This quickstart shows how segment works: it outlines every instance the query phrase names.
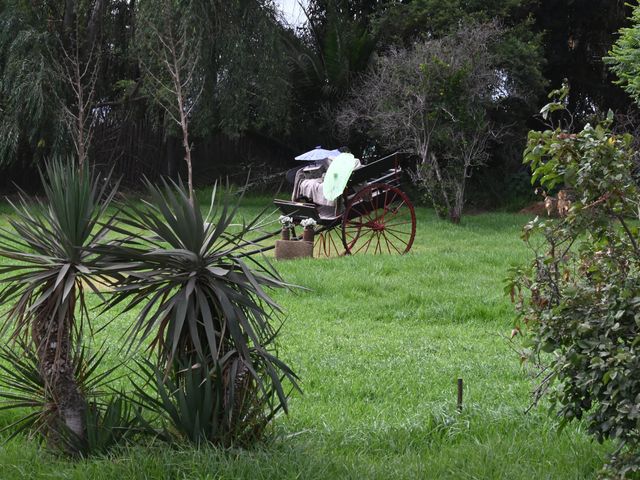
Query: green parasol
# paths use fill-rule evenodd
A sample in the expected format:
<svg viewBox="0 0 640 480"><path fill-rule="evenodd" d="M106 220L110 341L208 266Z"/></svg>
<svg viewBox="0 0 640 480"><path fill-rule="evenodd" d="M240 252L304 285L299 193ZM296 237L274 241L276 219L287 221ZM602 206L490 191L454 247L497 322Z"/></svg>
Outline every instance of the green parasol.
<svg viewBox="0 0 640 480"><path fill-rule="evenodd" d="M357 162L353 155L348 153L342 153L334 158L327 170L324 178L323 187L323 195L328 200L334 200L343 193L349 178L357 165Z"/></svg>

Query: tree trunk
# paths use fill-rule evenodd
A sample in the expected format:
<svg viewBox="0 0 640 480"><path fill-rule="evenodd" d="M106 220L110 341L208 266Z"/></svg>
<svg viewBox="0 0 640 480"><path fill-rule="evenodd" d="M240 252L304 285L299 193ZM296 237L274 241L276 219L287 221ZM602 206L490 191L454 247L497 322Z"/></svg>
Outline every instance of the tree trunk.
<svg viewBox="0 0 640 480"><path fill-rule="evenodd" d="M450 221L454 224L459 224L461 220L462 210L462 208L457 204L451 209L449 217Z"/></svg>
<svg viewBox="0 0 640 480"><path fill-rule="evenodd" d="M86 402L76 382L73 361L70 331L70 321L74 314L75 298L72 290L67 305L60 305L59 309L63 309L63 319L52 318L51 311L46 305L41 309L34 322L32 329L32 335L37 354L39 372L44 382L47 401L46 409L50 414L45 435L48 443L51 448L64 451L76 455L85 439L85 420ZM73 442L71 446L65 436L66 432L61 432L60 427L64 425L72 435Z"/></svg>
<svg viewBox="0 0 640 480"><path fill-rule="evenodd" d="M90 49L93 49L100 33L102 25L102 17L105 6L105 0L96 0L92 9L87 28L88 32L89 45Z"/></svg>
<svg viewBox="0 0 640 480"><path fill-rule="evenodd" d="M185 153L185 161L187 165L187 172L189 195L189 200L193 206L194 200L193 180L192 165L191 150L191 146L189 142L188 125L186 118L183 121L183 146Z"/></svg>
<svg viewBox="0 0 640 480"><path fill-rule="evenodd" d="M63 20L63 33L66 35L70 34L72 28L75 15L75 0L65 0L65 6Z"/></svg>
<svg viewBox="0 0 640 480"><path fill-rule="evenodd" d="M187 166L187 173L189 196L189 200L193 206L194 200L193 181L191 151L191 145L189 139L189 124L188 117L185 111L184 98L178 68L178 64L174 56L174 63L176 66L175 80L177 100L180 116L180 123L182 132L184 155L184 159Z"/></svg>
<svg viewBox="0 0 640 480"><path fill-rule="evenodd" d="M436 211L441 218L445 218L446 214L452 215L452 206L446 189L445 180L442 175L438 161L434 154L430 152L429 162L436 176L436 182L440 191L441 202L437 201L437 196L433 196L432 199ZM439 213L442 212L442 215Z"/></svg>
<svg viewBox="0 0 640 480"><path fill-rule="evenodd" d="M461 177L458 183L454 185L454 194L453 203L452 207L450 211L450 219L452 223L456 224L460 223L465 201L466 179L468 175L468 164L466 164Z"/></svg>

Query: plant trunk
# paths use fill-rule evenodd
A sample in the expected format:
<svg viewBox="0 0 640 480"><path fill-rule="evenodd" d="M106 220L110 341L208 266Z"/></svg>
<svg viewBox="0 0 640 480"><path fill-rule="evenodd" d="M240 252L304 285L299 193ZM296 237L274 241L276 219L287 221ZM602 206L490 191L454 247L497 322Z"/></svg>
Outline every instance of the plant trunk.
<svg viewBox="0 0 640 480"><path fill-rule="evenodd" d="M65 451L71 454L77 454L79 448L85 440L85 419L86 403L75 378L75 368L73 361L70 328L70 320L73 316L75 300L71 291L71 299L67 305L58 307L66 310L62 322L52 316L48 308L43 308L35 319L32 332L33 340L37 350L39 372L44 382L47 400L46 408L48 415L46 437L49 446L54 449ZM71 434L72 445L68 440L65 429L60 430L63 425Z"/></svg>

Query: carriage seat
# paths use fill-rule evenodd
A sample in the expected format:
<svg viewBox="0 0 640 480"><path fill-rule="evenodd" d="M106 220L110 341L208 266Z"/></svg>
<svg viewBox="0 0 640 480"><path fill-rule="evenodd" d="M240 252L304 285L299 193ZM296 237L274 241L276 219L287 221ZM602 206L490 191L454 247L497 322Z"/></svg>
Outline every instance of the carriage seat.
<svg viewBox="0 0 640 480"><path fill-rule="evenodd" d="M296 174L291 200L294 201L308 201L322 207L336 207L336 202L333 200L328 200L324 197L323 190L324 175L333 159L327 159L324 161L299 169ZM363 166L359 160L355 158L355 167L354 172Z"/></svg>

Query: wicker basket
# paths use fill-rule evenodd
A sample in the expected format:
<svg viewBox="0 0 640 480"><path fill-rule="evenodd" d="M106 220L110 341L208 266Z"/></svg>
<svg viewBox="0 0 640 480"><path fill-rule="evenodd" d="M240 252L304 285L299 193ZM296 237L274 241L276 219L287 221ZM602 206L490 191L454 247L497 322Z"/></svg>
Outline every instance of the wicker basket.
<svg viewBox="0 0 640 480"><path fill-rule="evenodd" d="M290 240L277 240L275 246L275 255L276 259L281 260L310 257L313 257L313 242Z"/></svg>

